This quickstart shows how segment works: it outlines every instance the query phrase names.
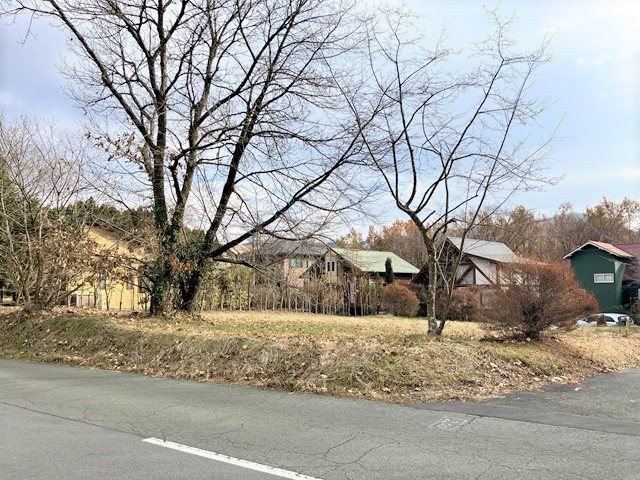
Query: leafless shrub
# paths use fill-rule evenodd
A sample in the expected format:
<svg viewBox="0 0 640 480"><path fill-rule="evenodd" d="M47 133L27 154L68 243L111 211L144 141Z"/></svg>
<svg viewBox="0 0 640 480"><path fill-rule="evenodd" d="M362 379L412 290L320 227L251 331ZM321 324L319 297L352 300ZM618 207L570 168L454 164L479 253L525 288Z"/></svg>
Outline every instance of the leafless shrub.
<svg viewBox="0 0 640 480"><path fill-rule="evenodd" d="M552 326L567 330L575 328L576 322L582 315L597 311L598 305L593 295L587 292L578 285L570 268L563 264L547 264L535 262L525 262L507 267L502 271L504 287L495 289L490 299L490 306L482 311L482 320L488 327L505 335L523 338L538 339L544 330Z"/></svg>
<svg viewBox="0 0 640 480"><path fill-rule="evenodd" d="M445 318L452 320L477 321L480 318L481 308L479 292L472 287L465 287L454 290L448 303L445 295L445 301L438 302L438 311L441 318Z"/></svg>
<svg viewBox="0 0 640 480"><path fill-rule="evenodd" d="M380 298L383 309L394 315L399 316L411 317L416 315L419 307L419 300L415 293L412 290L405 286L397 283L390 284L381 293Z"/></svg>

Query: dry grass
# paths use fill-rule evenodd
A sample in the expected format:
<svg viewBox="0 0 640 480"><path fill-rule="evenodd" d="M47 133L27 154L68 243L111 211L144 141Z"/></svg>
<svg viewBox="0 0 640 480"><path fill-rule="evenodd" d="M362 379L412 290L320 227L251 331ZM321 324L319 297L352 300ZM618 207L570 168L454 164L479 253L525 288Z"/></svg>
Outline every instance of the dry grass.
<svg viewBox="0 0 640 480"><path fill-rule="evenodd" d="M634 328L627 332L616 329L584 329L556 335L541 342L521 343L487 341L482 330L474 323L450 322L442 338L427 337L425 321L382 316L355 317L269 312L215 312L196 317L165 319L145 317L110 316L97 312L78 311L74 313L63 311L53 315L32 317L11 313L0 319L0 356L61 362L156 375L241 384L405 402L441 400L475 400L503 394L513 390L534 389L549 382L576 382L594 373L640 366L640 329Z"/></svg>

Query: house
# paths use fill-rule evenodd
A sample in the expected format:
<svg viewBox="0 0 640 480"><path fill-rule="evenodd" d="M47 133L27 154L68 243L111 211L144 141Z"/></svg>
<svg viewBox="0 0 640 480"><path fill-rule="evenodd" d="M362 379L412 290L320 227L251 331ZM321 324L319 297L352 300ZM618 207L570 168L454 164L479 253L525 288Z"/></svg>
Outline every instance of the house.
<svg viewBox="0 0 640 480"><path fill-rule="evenodd" d="M640 270L637 265L640 257L640 244L612 244L603 242L589 241L567 254L563 258L570 261L575 277L585 290L593 293L599 304L601 311L605 312L619 309L634 302L638 295L638 287L640 283Z"/></svg>
<svg viewBox="0 0 640 480"><path fill-rule="evenodd" d="M459 259L459 263L456 269L455 282L455 287L482 286L490 286L501 285L501 268L507 264L519 261L519 257L504 243L477 239L446 236L441 257L441 265L446 268L447 263L453 265ZM417 283L428 283L428 265L424 265L413 281Z"/></svg>
<svg viewBox="0 0 640 480"><path fill-rule="evenodd" d="M385 276L387 259L390 259L395 281L408 284L419 269L392 252L386 251L361 250L332 247L327 249L321 259L310 267L305 274L307 288L312 289L314 285L321 284L327 296L333 295L338 303L343 304L342 311L360 314L377 312L378 307L378 293L386 285Z"/></svg>
<svg viewBox="0 0 640 480"><path fill-rule="evenodd" d="M4 278L0 277L0 305L17 305L18 301L18 295L8 282Z"/></svg>
<svg viewBox="0 0 640 480"><path fill-rule="evenodd" d="M408 283L419 272L417 268L394 253L388 251L360 250L334 247L327 249L322 258L322 273L325 280L329 283L346 283L357 277L364 277L371 283L375 283L385 286L384 280L387 259L390 259L395 281Z"/></svg>
<svg viewBox="0 0 640 480"><path fill-rule="evenodd" d="M628 244L616 244L615 246L632 255L633 255L633 259L626 266L622 279L623 301L623 305L632 305L637 301L640 288L640 243L636 243Z"/></svg>
<svg viewBox="0 0 640 480"><path fill-rule="evenodd" d="M311 265L315 264L323 255L327 248L324 244L313 240L291 240L269 237L253 246L251 251L244 251L241 256L247 258L249 262L272 272L267 281L272 282L275 278L277 284L298 287L304 286L303 275Z"/></svg>
<svg viewBox="0 0 640 480"><path fill-rule="evenodd" d="M93 254L96 258L96 271L87 272L85 283L81 285L70 286L66 302L67 306L88 307L103 310L121 310L134 311L146 308L148 299L143 279L140 272L141 260L144 255L140 246L121 232L115 229L102 226L96 224L89 227L87 231L88 238L93 244Z"/></svg>

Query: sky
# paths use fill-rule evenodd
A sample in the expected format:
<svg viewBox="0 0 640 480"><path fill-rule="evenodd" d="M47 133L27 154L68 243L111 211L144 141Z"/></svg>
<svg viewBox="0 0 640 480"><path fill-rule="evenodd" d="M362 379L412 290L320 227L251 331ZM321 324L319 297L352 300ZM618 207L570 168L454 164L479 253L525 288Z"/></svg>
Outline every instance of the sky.
<svg viewBox="0 0 640 480"><path fill-rule="evenodd" d="M602 197L619 200L625 197L640 199L640 27L640 0L536 0L503 0L499 3L467 0L404 0L403 4L420 15L426 31L434 33L434 39L444 28L447 32L447 43L454 48L464 48L486 36L489 28L485 8L496 9L501 15L514 18L511 36L523 51L537 46L546 36L551 38L549 48L553 56L552 61L541 69L532 91L535 96L547 99L552 106L539 118L542 133L556 132L548 175L563 178L555 185L546 186L542 191L521 193L513 199L512 204L522 204L540 213L552 213L562 202L570 202L579 210L599 202ZM47 23L39 22L32 26L32 36L23 42L27 28L27 21L23 19L13 24L0 23L0 110L7 116L42 116L55 120L64 128L82 128L84 114L67 95L61 70L67 49L65 35ZM389 211L389 218L399 216Z"/></svg>

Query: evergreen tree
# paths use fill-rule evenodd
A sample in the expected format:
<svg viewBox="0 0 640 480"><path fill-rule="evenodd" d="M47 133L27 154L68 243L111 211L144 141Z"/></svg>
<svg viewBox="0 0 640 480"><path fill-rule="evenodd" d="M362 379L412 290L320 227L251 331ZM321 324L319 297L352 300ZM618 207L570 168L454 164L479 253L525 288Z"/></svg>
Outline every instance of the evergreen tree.
<svg viewBox="0 0 640 480"><path fill-rule="evenodd" d="M388 286L394 282L394 275L391 258L387 258L385 264L385 281Z"/></svg>

